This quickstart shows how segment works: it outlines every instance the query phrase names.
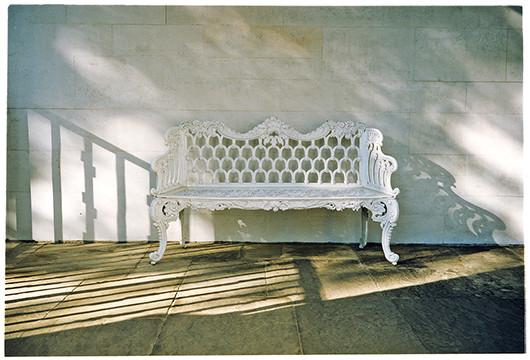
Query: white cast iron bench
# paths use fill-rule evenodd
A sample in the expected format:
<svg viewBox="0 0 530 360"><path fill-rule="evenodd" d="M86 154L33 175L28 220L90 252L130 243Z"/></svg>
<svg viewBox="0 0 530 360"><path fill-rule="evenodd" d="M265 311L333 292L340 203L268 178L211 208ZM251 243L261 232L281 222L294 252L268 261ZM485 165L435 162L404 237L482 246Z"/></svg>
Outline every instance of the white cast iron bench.
<svg viewBox="0 0 530 360"><path fill-rule="evenodd" d="M162 259L167 244L167 229L170 221L179 221L179 216L184 208L218 210L234 208L256 210L279 210L321 208L341 211L345 209L362 210L360 249L364 247L367 241L368 209L373 220L380 223L382 230L382 247L386 259L396 266L400 256L390 250L390 238L399 214L399 209L396 197L400 190L391 186L391 175L398 167L395 159L382 153L381 149L383 137L379 130L351 121L338 122L328 121L310 133L301 133L272 117L245 133L235 132L219 122L201 121L185 122L168 130L164 137L169 150L154 162L152 167L157 174L157 188L150 191L154 197L150 207L150 215L159 231L160 241L158 250L149 254L151 263L155 264Z"/></svg>

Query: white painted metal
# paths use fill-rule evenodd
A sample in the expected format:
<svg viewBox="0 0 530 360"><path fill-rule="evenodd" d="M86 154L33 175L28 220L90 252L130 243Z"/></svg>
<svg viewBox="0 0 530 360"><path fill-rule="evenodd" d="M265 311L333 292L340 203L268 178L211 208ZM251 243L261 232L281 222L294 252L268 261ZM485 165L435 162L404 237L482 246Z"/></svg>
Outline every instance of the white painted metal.
<svg viewBox="0 0 530 360"><path fill-rule="evenodd" d="M150 254L151 264L160 261L165 250L167 239L166 231L170 222L178 220L179 214L184 208L218 210L233 208L273 210L324 208L335 210L351 209L356 210L363 208L370 210L372 219L380 223L382 230L382 246L386 259L395 265L400 257L389 248L391 233L399 215L399 209L396 197L400 190L391 187L391 175L397 168L396 159L381 152L383 134L378 130L353 121L332 122L328 121L310 133L301 133L272 116L247 133L237 133L219 122L188 121L168 130L165 137L169 150L152 164L158 176L157 188L151 190L154 197L150 209L152 218L160 233L160 245L158 250ZM361 248L366 244L366 224L364 224Z"/></svg>

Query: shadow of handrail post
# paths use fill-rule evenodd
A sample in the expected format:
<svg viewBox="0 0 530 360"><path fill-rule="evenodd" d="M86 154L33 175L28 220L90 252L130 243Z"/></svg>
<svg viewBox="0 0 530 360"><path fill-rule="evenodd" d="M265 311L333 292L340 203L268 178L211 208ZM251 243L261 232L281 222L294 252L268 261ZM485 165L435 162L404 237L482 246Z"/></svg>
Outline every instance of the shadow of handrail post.
<svg viewBox="0 0 530 360"><path fill-rule="evenodd" d="M126 219L126 195L125 172L125 161L121 153L116 153L116 165L117 187L117 220L118 242L126 242L127 238Z"/></svg>
<svg viewBox="0 0 530 360"><path fill-rule="evenodd" d="M51 158L52 185L53 199L54 234L54 243L63 243L62 203L62 195L61 172L61 143L60 128L57 123L51 123L51 143L52 145Z"/></svg>
<svg viewBox="0 0 530 360"><path fill-rule="evenodd" d="M81 161L83 162L84 170L84 174L85 190L82 194L82 200L85 205L85 231L83 234L83 242L93 242L95 237L94 221L97 217L97 212L94 206L93 179L95 176L95 169L93 166L93 146L91 141L87 138L83 136L84 148L81 154Z"/></svg>

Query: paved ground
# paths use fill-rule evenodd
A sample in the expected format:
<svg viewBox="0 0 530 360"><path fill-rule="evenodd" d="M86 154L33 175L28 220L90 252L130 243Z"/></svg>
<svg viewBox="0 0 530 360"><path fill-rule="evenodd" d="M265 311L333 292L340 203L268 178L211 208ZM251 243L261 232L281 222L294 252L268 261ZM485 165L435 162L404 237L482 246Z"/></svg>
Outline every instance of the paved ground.
<svg viewBox="0 0 530 360"><path fill-rule="evenodd" d="M156 244L47 244L8 242L6 258L6 304L5 355L131 355L154 354L310 354L512 352L524 352L524 287L523 248L416 246L393 246L402 259L397 268L386 262L378 245L371 244L363 251L347 245L312 244L229 244L223 243L192 245L185 249L171 244L162 262L154 266L149 265L146 253L155 248Z"/></svg>

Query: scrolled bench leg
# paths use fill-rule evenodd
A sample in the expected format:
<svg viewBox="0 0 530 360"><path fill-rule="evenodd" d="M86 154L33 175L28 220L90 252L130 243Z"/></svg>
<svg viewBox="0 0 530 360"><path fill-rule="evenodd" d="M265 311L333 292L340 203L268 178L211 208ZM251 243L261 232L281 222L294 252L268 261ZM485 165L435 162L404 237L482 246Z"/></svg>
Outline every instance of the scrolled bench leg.
<svg viewBox="0 0 530 360"><path fill-rule="evenodd" d="M153 265L160 261L161 260L166 249L167 243L167 229L168 225L164 222L162 222L155 224L157 227L159 231L159 246L157 250L157 251L149 253L150 263Z"/></svg>
<svg viewBox="0 0 530 360"><path fill-rule="evenodd" d="M382 246L385 257L388 261L394 265L397 265L399 258L398 254L391 251L390 246L391 233L393 228L396 224L391 222L385 222L381 224L382 230Z"/></svg>
<svg viewBox="0 0 530 360"><path fill-rule="evenodd" d="M396 222L399 216L399 207L396 199L390 198L391 199L374 200L366 204L367 208L372 212L372 220L379 222L382 229L382 237L381 241L382 247L386 260L396 266L399 259L399 255L390 249L390 241L393 228L396 226Z"/></svg>
<svg viewBox="0 0 530 360"><path fill-rule="evenodd" d="M166 249L167 243L167 231L170 221L179 221L179 216L181 212L187 204L179 201L168 200L157 198L151 203L150 210L150 214L153 221L159 232L159 245L158 250L149 254L150 263L153 265L160 261L162 258ZM184 240L182 237L181 242L182 246L184 246Z"/></svg>

